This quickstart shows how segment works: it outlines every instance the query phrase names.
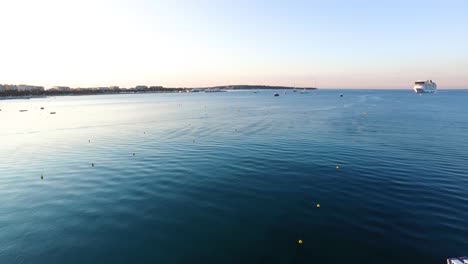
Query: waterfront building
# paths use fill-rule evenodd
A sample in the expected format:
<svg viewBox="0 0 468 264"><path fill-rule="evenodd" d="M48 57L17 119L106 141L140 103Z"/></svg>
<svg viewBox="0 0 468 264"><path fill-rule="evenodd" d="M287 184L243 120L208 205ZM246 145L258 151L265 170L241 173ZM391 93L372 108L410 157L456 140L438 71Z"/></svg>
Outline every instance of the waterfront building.
<svg viewBox="0 0 468 264"><path fill-rule="evenodd" d="M20 91L44 91L44 87L42 86L37 86L21 84L17 86L17 90Z"/></svg>
<svg viewBox="0 0 468 264"><path fill-rule="evenodd" d="M149 86L142 85L138 85L140 86L136 86L135 89L138 91L143 91L149 88L147 87Z"/></svg>
<svg viewBox="0 0 468 264"><path fill-rule="evenodd" d="M51 88L52 90L63 91L70 91L71 89L70 87L66 86L55 86Z"/></svg>

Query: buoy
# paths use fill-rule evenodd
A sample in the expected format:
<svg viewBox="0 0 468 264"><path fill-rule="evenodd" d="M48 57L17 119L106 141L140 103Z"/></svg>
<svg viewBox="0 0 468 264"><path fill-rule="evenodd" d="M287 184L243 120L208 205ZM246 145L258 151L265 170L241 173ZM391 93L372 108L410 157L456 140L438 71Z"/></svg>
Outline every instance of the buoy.
<svg viewBox="0 0 468 264"><path fill-rule="evenodd" d="M43 180L43 175L41 175L41 180Z"/></svg>
<svg viewBox="0 0 468 264"><path fill-rule="evenodd" d="M298 240L298 244L303 244L303 240L299 239L301 240Z"/></svg>
<svg viewBox="0 0 468 264"><path fill-rule="evenodd" d="M94 167L94 163L92 163L91 166Z"/></svg>
<svg viewBox="0 0 468 264"><path fill-rule="evenodd" d="M133 153L133 156L135 156L135 153Z"/></svg>
<svg viewBox="0 0 468 264"><path fill-rule="evenodd" d="M320 208L320 204L317 204L316 207L319 208Z"/></svg>
<svg viewBox="0 0 468 264"><path fill-rule="evenodd" d="M339 170L340 168L340 166L336 166L336 170Z"/></svg>

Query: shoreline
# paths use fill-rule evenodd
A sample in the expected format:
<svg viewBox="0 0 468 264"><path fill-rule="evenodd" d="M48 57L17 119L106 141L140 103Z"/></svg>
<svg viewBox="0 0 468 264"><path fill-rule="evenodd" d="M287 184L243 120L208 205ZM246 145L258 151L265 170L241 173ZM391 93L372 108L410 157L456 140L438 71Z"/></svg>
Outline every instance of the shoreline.
<svg viewBox="0 0 468 264"><path fill-rule="evenodd" d="M75 96L98 95L140 94L172 93L195 93L202 92L211 93L216 92L239 91L244 90L248 91L265 90L315 90L318 88L312 87L302 87L270 86L262 86L240 85L234 85L232 86L217 86L213 87L191 88L164 88L156 90L145 90L141 91L132 89L116 91L85 91L81 90L77 91L72 91L74 90L64 92L52 91L46 91L38 93L33 92L27 93L29 92L8 91L8 95L4 95L5 92L0 92L0 100L27 100L31 99L52 97L59 96ZM14 95L15 92L19 94Z"/></svg>

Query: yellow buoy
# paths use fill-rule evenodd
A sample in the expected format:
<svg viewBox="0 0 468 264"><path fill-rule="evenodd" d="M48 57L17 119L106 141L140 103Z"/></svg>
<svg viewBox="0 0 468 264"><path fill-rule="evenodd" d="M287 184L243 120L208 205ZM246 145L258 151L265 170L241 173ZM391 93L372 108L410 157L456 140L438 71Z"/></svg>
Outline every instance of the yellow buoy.
<svg viewBox="0 0 468 264"><path fill-rule="evenodd" d="M316 207L319 208L320 208L320 204L317 204Z"/></svg>
<svg viewBox="0 0 468 264"><path fill-rule="evenodd" d="M336 166L336 170L339 170L340 168L340 166Z"/></svg>
<svg viewBox="0 0 468 264"><path fill-rule="evenodd" d="M302 240L298 240L298 244L303 244L303 241Z"/></svg>

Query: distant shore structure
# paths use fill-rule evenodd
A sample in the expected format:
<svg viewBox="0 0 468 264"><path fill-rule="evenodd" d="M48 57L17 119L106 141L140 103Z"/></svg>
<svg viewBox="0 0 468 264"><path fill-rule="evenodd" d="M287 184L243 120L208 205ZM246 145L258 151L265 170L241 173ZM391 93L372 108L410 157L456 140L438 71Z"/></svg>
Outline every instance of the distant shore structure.
<svg viewBox="0 0 468 264"><path fill-rule="evenodd" d="M17 85L11 84L0 84L0 93L5 92L11 91L28 92L44 92L45 90L43 86L38 86L21 84Z"/></svg>
<svg viewBox="0 0 468 264"><path fill-rule="evenodd" d="M153 93L170 93L193 92L204 92L208 93L215 92L225 92L231 90L294 90L299 88L297 87L279 86L257 85L231 85L207 87L188 88L155 86L139 85L132 88L121 88L118 86L81 88L82 87L75 88L64 86L53 86L46 90L43 86L4 84L0 84L0 98L6 99L15 98L19 98L28 99L32 97L58 96L61 95L86 95L109 94ZM314 87L304 87L302 91L318 89Z"/></svg>
<svg viewBox="0 0 468 264"><path fill-rule="evenodd" d="M416 80L418 81L415 81L413 89L416 93L432 93L436 92L437 88L437 84L431 80L425 80L427 81L420 80Z"/></svg>

